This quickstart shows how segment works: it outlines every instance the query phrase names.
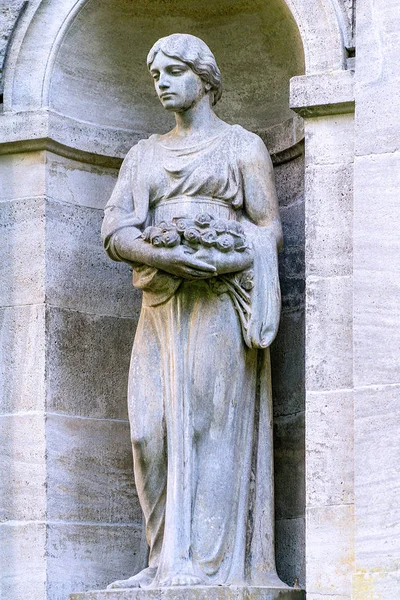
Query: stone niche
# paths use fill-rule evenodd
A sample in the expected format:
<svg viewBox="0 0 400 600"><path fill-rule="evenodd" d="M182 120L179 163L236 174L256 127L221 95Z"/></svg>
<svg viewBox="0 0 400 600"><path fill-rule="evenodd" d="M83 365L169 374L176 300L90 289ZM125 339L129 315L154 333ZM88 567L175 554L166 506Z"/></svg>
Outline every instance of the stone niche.
<svg viewBox="0 0 400 600"><path fill-rule="evenodd" d="M46 421L46 536L43 562L46 582L25 587L17 583L6 590L9 600L22 598L63 600L72 592L103 588L112 580L128 577L140 568L141 514L134 487L126 406L126 390L130 352L141 299L131 286L128 266L111 263L103 253L100 237L101 212L113 188L121 160L135 142L155 132L165 132L172 124L156 97L146 66L146 54L156 39L175 32L190 33L200 37L212 48L224 78L224 92L216 112L229 123L238 123L262 136L273 158L286 244L280 258L283 307L280 332L272 348L275 426L276 548L278 574L287 584L305 583L304 560L304 181L303 129L301 119L289 109L289 78L304 74L304 52L298 28L284 0L90 0L78 3L62 0L59 4L71 6L71 12L58 34L55 52L49 60L44 100L57 126L58 146L29 156L34 165L19 162L20 153L3 158L22 168L40 168L43 178L43 198L23 201L39 203L45 219L45 299L46 372L45 411L51 412ZM23 189L17 199L30 195Z"/></svg>

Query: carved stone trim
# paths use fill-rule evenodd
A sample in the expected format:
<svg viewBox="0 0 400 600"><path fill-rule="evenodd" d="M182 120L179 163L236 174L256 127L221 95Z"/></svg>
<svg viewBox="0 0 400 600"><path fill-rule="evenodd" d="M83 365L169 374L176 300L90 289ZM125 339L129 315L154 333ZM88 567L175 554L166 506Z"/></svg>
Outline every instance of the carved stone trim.
<svg viewBox="0 0 400 600"><path fill-rule="evenodd" d="M290 107L304 118L313 117L354 112L355 103L354 96L354 71L335 71L333 72L314 75L293 77L290 83Z"/></svg>
<svg viewBox="0 0 400 600"><path fill-rule="evenodd" d="M0 145L0 155L45 150L81 162L109 168L119 168L128 150L141 139L148 137L148 133L122 129L104 127L72 119L48 110L3 114L0 118L0 138L4 141ZM292 160L304 152L302 120L294 114L294 118L262 131L256 131L268 147L274 164L280 164Z"/></svg>

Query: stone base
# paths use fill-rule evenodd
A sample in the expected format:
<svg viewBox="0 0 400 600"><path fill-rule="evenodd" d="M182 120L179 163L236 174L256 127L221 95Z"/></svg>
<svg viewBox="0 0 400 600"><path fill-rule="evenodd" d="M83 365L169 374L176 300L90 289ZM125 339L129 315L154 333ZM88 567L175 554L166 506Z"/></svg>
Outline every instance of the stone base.
<svg viewBox="0 0 400 600"><path fill-rule="evenodd" d="M304 600L305 595L303 590L289 588L267 587L209 586L180 587L176 586L167 588L145 589L105 590L83 592L70 595L70 600Z"/></svg>

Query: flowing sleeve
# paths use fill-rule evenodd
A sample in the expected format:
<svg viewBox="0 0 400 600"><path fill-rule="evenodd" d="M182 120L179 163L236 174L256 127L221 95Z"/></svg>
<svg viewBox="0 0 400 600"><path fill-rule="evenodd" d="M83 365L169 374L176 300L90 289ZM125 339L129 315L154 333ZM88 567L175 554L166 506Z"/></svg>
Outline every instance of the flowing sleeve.
<svg viewBox="0 0 400 600"><path fill-rule="evenodd" d="M282 239L282 235L272 163L268 152L260 137L246 131L245 146L240 165L241 169L244 197L244 211L241 221L246 233L252 244L254 253L253 276L253 287L250 300L250 313L243 332L246 344L250 347L263 349L268 347L274 339L278 329L280 317L281 299L278 270L278 251Z"/></svg>
<svg viewBox="0 0 400 600"><path fill-rule="evenodd" d="M140 142L129 151L122 164L116 185L110 199L105 207L104 216L101 233L105 249L109 256L114 260L119 261L123 260L118 254L114 246L114 242L115 234L122 229L126 228L130 228L132 235L132 240L140 236L145 225L148 214L148 192L143 177L140 177L139 169L142 158L143 149Z"/></svg>

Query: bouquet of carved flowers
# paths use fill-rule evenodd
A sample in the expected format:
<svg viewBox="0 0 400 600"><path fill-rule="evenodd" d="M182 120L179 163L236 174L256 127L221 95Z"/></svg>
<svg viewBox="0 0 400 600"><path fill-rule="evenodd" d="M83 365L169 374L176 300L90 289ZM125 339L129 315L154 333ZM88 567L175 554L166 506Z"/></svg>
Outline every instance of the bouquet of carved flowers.
<svg viewBox="0 0 400 600"><path fill-rule="evenodd" d="M171 221L162 221L156 226L148 226L142 234L142 239L156 247L173 248L181 244L185 246L188 252L202 254L201 258L206 260L215 252L227 253L232 252L244 252L249 246L243 227L238 221L230 220L216 219L208 213L198 213L194 219L184 218L178 218ZM242 323L246 327L251 314L251 291L254 286L254 274L252 269L247 269L243 271L222 275L207 281L216 294L228 293L231 297L235 307L239 313Z"/></svg>
<svg viewBox="0 0 400 600"><path fill-rule="evenodd" d="M211 215L207 213L199 213L194 219L184 218L173 219L172 221L162 221L156 226L147 227L141 237L146 241L157 247L164 247L171 248L181 244L187 247L188 251L197 252L207 249L226 253L229 252L242 252L248 248L248 244L242 226L240 222L220 219L216 219Z"/></svg>

